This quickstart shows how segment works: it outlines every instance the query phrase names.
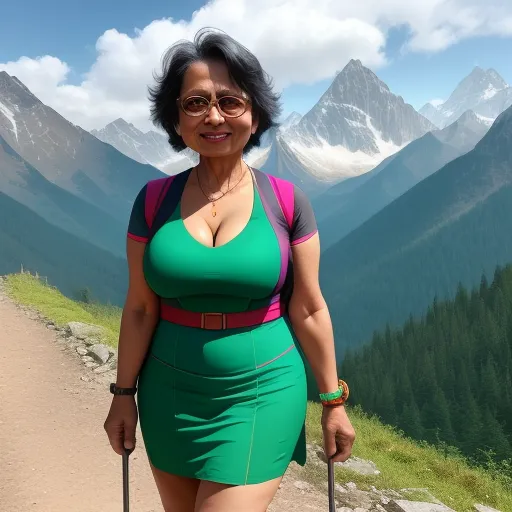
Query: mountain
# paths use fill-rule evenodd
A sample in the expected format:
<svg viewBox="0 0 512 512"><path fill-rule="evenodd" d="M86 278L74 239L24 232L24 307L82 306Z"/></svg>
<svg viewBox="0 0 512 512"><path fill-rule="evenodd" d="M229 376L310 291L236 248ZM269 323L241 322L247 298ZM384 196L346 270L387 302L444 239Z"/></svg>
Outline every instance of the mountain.
<svg viewBox="0 0 512 512"><path fill-rule="evenodd" d="M179 171L190 167L191 163L187 157L179 152L174 151L171 147L166 136L155 131L149 131L145 133L123 119L120 118L110 123L100 130L91 130L91 134L100 140L112 146L122 153L139 163L148 164L162 170L171 165L180 164Z"/></svg>
<svg viewBox="0 0 512 512"><path fill-rule="evenodd" d="M38 272L42 277L47 277L49 283L71 298L77 298L82 290L88 288L93 299L107 303L123 306L128 278L127 273L126 260L114 257L110 252L98 248L84 240L65 231L44 220L34 212L0 191L0 218L9 220L0 223L0 275L19 272L21 267L34 273Z"/></svg>
<svg viewBox="0 0 512 512"><path fill-rule="evenodd" d="M279 127L279 131L282 133L286 132L287 130L299 123L302 118L301 114L295 111L293 111L290 115L285 118L285 120L281 123Z"/></svg>
<svg viewBox="0 0 512 512"><path fill-rule="evenodd" d="M398 152L384 159L379 165L367 172L357 176L343 180L331 186L314 198L312 202L312 206L314 210L317 222L323 221L335 213L347 198L361 186L375 176L389 164L400 152Z"/></svg>
<svg viewBox="0 0 512 512"><path fill-rule="evenodd" d="M446 102L436 106L428 103L418 111L439 128L443 128L452 123L466 111L471 110L490 124L496 119L498 115L512 105L512 89L498 73L493 68L485 70L477 66L459 83Z"/></svg>
<svg viewBox="0 0 512 512"><path fill-rule="evenodd" d="M474 148L488 130L488 125L477 117L473 112L467 111L456 122L442 130L435 130L412 142L379 166L378 171L348 195L332 194L324 199L325 192L317 199L316 210L322 212L329 209L329 214L319 214L319 229L324 250L345 236L398 197L452 160ZM341 189L344 182L332 187ZM346 181L361 180L361 176Z"/></svg>
<svg viewBox="0 0 512 512"><path fill-rule="evenodd" d="M299 186L309 198L314 198L326 190L331 186L331 182L319 179L311 174L308 169L302 163L294 152L289 146L283 136L276 130L273 135L273 139L268 152L261 166L261 170L268 173L288 180Z"/></svg>
<svg viewBox="0 0 512 512"><path fill-rule="evenodd" d="M485 119L477 115L473 111L469 110L461 115L457 120L443 129L433 131L432 134L439 140L457 149L462 154L474 149L475 145L480 141L487 132L492 124Z"/></svg>
<svg viewBox="0 0 512 512"><path fill-rule="evenodd" d="M374 330L381 329L388 323L392 326L403 323L410 316L423 314L433 299L453 296L459 283L466 287L471 287L478 283L483 272L491 276L496 266L512 262L512 153L512 106L500 115L486 134L473 150L453 160L438 171L426 178L322 254L321 284L332 314L337 344L341 350L368 340Z"/></svg>
<svg viewBox="0 0 512 512"><path fill-rule="evenodd" d="M136 194L148 180L164 176L162 172L151 166L138 163L124 155L111 146L100 141L88 132L69 122L51 108L45 105L35 96L16 78L2 71L0 75L0 135L15 152L36 169L50 182L97 207L121 222L126 223Z"/></svg>
<svg viewBox="0 0 512 512"><path fill-rule="evenodd" d="M196 164L198 160L197 155L192 150L188 149L178 152L174 151L171 147L166 136L155 131L149 131L145 133L123 119L120 118L110 123L100 130L91 130L91 134L103 142L109 144L125 155L138 162L152 165L167 174L174 175ZM262 135L260 146L251 150L244 159L251 165L262 165L267 156L270 149L273 135L270 130ZM294 111L279 127L279 131L283 132L298 122L302 116Z"/></svg>
<svg viewBox="0 0 512 512"><path fill-rule="evenodd" d="M78 197L50 182L36 169L27 162L10 147L0 135L0 191L22 204L56 226L115 254L124 256L125 249L126 223L117 220L88 202Z"/></svg>
<svg viewBox="0 0 512 512"><path fill-rule="evenodd" d="M351 60L336 77L331 85L318 102L301 120L283 135L286 144L305 168L316 178L333 182L362 174L379 164L383 159L436 127L399 96L394 95L384 83L358 60Z"/></svg>

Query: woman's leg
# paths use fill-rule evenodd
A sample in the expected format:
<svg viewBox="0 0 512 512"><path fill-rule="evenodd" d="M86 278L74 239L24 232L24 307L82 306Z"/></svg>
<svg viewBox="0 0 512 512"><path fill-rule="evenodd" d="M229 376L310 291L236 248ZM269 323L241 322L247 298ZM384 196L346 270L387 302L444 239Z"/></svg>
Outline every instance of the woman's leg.
<svg viewBox="0 0 512 512"><path fill-rule="evenodd" d="M157 469L150 462L150 464L165 512L194 512L195 503L200 481L196 479L174 475Z"/></svg>
<svg viewBox="0 0 512 512"><path fill-rule="evenodd" d="M194 512L239 512L243 510L245 512L265 512L273 499L279 487L282 477L280 477L269 481L257 484L234 486L216 483L208 481L201 481L197 493L197 497Z"/></svg>

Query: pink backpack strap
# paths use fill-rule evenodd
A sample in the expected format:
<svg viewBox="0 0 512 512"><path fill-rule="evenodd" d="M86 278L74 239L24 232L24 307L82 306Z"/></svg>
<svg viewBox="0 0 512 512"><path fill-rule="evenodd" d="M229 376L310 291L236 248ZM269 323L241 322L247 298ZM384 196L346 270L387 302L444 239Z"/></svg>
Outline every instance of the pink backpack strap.
<svg viewBox="0 0 512 512"><path fill-rule="evenodd" d="M292 229L294 214L294 184L291 182L268 174L269 179L287 222L289 229Z"/></svg>
<svg viewBox="0 0 512 512"><path fill-rule="evenodd" d="M145 200L145 218L148 226L150 229L152 225L162 201L168 191L171 184L175 176L169 176L149 181L147 185Z"/></svg>

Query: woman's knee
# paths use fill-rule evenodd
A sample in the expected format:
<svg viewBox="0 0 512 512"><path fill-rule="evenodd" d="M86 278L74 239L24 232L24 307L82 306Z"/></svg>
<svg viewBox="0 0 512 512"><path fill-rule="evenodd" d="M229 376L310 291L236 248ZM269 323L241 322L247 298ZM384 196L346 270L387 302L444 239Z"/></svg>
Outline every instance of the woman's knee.
<svg viewBox="0 0 512 512"><path fill-rule="evenodd" d="M200 482L199 480L167 473L156 468L150 464L154 477L155 481L165 512L194 512L197 493Z"/></svg>
<svg viewBox="0 0 512 512"><path fill-rule="evenodd" d="M198 490L194 512L238 512L242 510L245 512L265 512L273 499L277 491L282 478L282 477L258 484L244 485L235 486L216 483L208 481L201 481Z"/></svg>

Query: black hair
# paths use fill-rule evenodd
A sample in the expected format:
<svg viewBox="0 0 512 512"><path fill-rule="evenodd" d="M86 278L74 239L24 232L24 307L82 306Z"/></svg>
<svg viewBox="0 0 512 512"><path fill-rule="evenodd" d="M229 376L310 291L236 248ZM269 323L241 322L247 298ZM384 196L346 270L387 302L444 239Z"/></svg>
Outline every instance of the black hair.
<svg viewBox="0 0 512 512"><path fill-rule="evenodd" d="M182 138L176 131L179 115L176 99L179 97L184 75L190 65L195 62L210 59L223 60L227 66L231 78L251 99L253 113L258 121L257 131L251 136L243 151L246 152L259 145L262 134L267 130L278 126L277 119L281 112L280 97L273 89L273 81L263 69L255 55L242 45L222 31L205 28L197 32L193 41L179 41L170 47L163 56L163 73L154 77L158 85L149 88L151 118L154 124L163 128L168 135L169 144L179 152L187 147Z"/></svg>

